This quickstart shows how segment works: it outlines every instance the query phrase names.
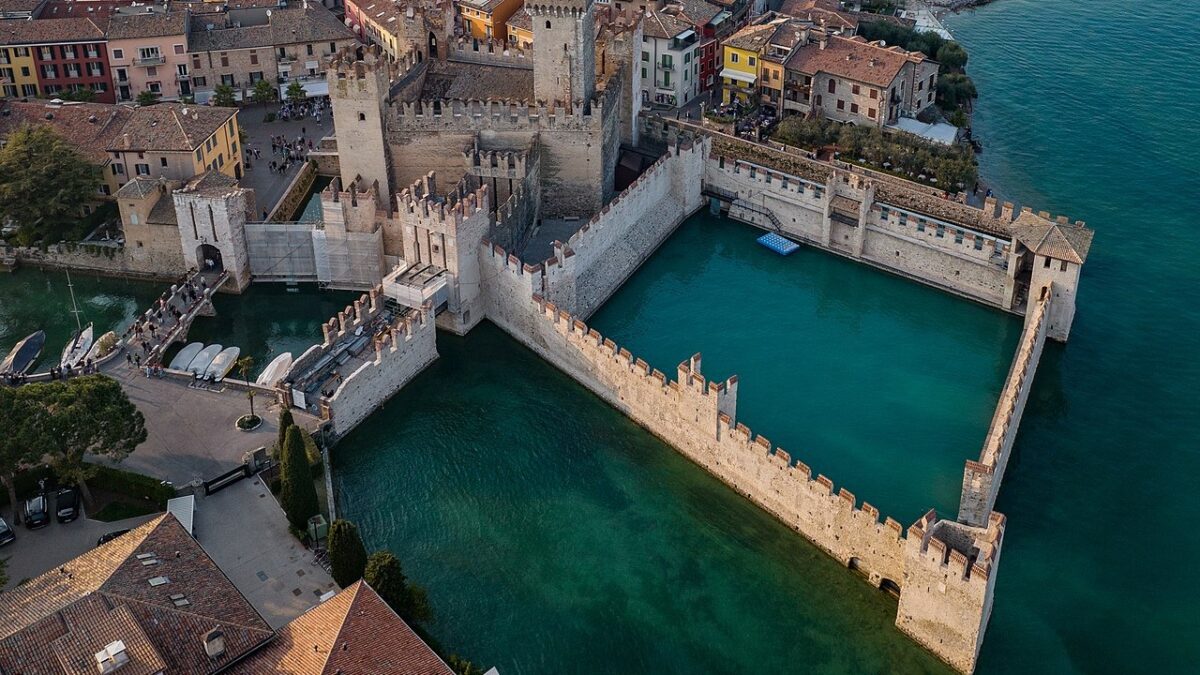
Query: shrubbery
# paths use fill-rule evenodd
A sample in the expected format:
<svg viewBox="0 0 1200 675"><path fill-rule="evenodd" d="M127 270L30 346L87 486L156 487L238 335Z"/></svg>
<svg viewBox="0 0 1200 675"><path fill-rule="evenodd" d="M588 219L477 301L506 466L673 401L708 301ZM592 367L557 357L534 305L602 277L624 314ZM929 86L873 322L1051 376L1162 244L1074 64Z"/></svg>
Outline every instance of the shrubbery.
<svg viewBox="0 0 1200 675"><path fill-rule="evenodd" d="M891 172L906 178L925 181L952 192L971 188L977 179L977 170L972 150L963 146L939 146L902 133L885 134L875 127L847 125L823 119L806 120L798 115L783 119L772 138L786 144L808 149L816 149L827 146L836 146L843 161L866 164L873 168Z"/></svg>

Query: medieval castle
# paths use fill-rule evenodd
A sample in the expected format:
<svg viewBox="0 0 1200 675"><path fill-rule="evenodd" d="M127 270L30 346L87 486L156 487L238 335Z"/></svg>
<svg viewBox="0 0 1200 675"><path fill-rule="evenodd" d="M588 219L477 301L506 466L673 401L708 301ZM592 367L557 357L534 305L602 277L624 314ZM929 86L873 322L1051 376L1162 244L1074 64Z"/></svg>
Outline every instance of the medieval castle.
<svg viewBox="0 0 1200 675"><path fill-rule="evenodd" d="M937 190L852 166L820 162L786 151L642 113L640 106L641 19L603 11L591 0L556 0L526 5L534 33L531 58L501 52L457 57L446 3L412 1L401 18L400 43L343 50L326 64L336 132L312 154L317 171L334 178L320 196L322 218L316 223L256 222L253 193L221 175L205 174L173 190L146 185L130 203L161 241L173 242L175 273L216 252L232 279L226 289L241 290L254 281L305 281L367 292L326 324L320 343L301 356L277 387L280 400L320 413L333 436L344 435L436 358L435 327L462 335L486 318L878 587L898 593L897 627L963 673L973 671L989 618L1005 527L995 501L1045 339L1067 340L1074 317L1075 295L1093 233L1082 224L992 201L977 209ZM658 371L584 323L688 216L705 206L793 239L1026 318L1025 330L981 454L966 461L960 513L946 520L931 512L906 528L867 503L736 421L737 377L714 383L702 376L700 355L686 359L671 376ZM637 167L636 177L618 188L618 164Z"/></svg>

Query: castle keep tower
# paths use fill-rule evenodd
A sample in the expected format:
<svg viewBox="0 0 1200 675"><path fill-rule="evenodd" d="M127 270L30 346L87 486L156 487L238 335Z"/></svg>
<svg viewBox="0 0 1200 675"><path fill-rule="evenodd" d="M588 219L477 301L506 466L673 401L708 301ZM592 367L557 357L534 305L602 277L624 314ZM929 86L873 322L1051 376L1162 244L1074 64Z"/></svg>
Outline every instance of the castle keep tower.
<svg viewBox="0 0 1200 675"><path fill-rule="evenodd" d="M589 101L595 92L595 38L594 5L593 0L552 0L546 4L526 4L525 8L532 18L534 70L534 99L546 102Z"/></svg>
<svg viewBox="0 0 1200 675"><path fill-rule="evenodd" d="M388 208L391 197L386 144L384 137L384 121L390 83L390 68L386 61L380 58L377 48L367 49L359 61L353 51L345 50L332 58L327 75L332 106L334 126L339 148L354 148L362 151L340 153L340 176L344 185L354 185L360 176L367 185L376 184L381 206Z"/></svg>

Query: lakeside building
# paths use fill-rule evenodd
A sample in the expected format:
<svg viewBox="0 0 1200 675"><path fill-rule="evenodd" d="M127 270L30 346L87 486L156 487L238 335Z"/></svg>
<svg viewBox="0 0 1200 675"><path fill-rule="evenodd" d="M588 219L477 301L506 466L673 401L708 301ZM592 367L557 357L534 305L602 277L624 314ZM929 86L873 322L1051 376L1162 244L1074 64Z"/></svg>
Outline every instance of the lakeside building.
<svg viewBox="0 0 1200 675"><path fill-rule="evenodd" d="M0 76L6 80L4 91L7 97L51 96L63 92L73 92L89 89L94 92L96 102L115 103L108 60L107 40L103 28L90 18L72 17L49 19L9 19L0 21L0 46L14 63L0 67Z"/></svg>
<svg viewBox="0 0 1200 675"><path fill-rule="evenodd" d="M257 82L264 80L271 82L282 100L288 85L295 81L300 82L308 96L322 96L329 93L322 61L342 49L357 44L354 33L321 4L304 2L300 5L277 7L248 7L192 15L188 35L191 87L197 104L211 100L218 85L233 87L235 100L248 100Z"/></svg>
<svg viewBox="0 0 1200 675"><path fill-rule="evenodd" d="M692 23L674 13L664 10L646 12L644 25L640 67L642 84L641 92L643 103L678 107L686 104L700 92L701 78L701 63L700 36Z"/></svg>
<svg viewBox="0 0 1200 675"><path fill-rule="evenodd" d="M783 110L814 115L838 121L881 127L894 123L901 117L915 117L934 104L939 65L919 52L910 52L897 47L887 47L881 42L869 42L858 36L847 38L822 34L816 41L797 48L786 60L786 80Z"/></svg>
<svg viewBox="0 0 1200 675"><path fill-rule="evenodd" d="M23 125L49 126L86 159L99 167L102 181L97 187L97 198L110 198L127 182L138 177L184 181L211 169L238 179L242 175L237 109L170 103L141 107L95 103L58 103L38 101L8 101L0 104L0 141Z"/></svg>
<svg viewBox="0 0 1200 675"><path fill-rule="evenodd" d="M523 8L523 0L457 0L454 4L459 18L458 24L462 29L463 37L493 41L503 44L507 41L507 23L510 17Z"/></svg>
<svg viewBox="0 0 1200 675"><path fill-rule="evenodd" d="M110 18L107 33L110 65L112 69L117 101L132 101L142 92L147 90L164 100L175 100L192 95L188 53L188 28L189 14L185 12L167 12L165 7L150 7L136 14L116 14Z"/></svg>
<svg viewBox="0 0 1200 675"><path fill-rule="evenodd" d="M366 582L358 581L274 631L209 556L174 517L166 513L70 561L0 594L0 672L48 675L75 673L226 673L240 675L283 672L308 675L374 671L398 675L452 675L452 671L381 598Z"/></svg>

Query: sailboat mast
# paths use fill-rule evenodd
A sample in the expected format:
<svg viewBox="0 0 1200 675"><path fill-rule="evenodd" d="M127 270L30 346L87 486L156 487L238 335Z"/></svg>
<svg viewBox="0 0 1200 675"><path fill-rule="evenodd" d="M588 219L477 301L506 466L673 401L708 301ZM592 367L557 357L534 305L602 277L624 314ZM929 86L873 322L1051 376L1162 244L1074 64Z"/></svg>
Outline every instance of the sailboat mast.
<svg viewBox="0 0 1200 675"><path fill-rule="evenodd" d="M77 338L82 332L82 328L80 318L79 316L80 312L78 309L73 291L73 286L68 269L66 272L68 283L68 287L72 304L72 313L74 314L77 325Z"/></svg>

